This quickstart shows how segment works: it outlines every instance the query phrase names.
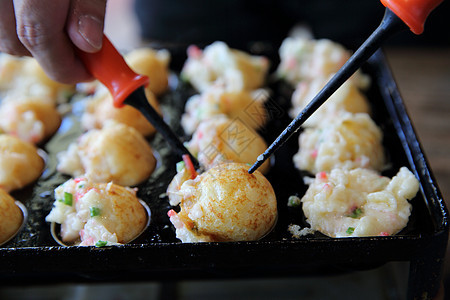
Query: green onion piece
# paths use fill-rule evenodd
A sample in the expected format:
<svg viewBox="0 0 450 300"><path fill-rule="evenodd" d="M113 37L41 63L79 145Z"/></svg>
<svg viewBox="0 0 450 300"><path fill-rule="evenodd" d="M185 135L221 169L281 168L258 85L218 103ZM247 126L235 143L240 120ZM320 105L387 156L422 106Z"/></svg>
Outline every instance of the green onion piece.
<svg viewBox="0 0 450 300"><path fill-rule="evenodd" d="M180 161L176 164L176 168L177 172L181 172L185 167L185 165L184 161Z"/></svg>
<svg viewBox="0 0 450 300"><path fill-rule="evenodd" d="M189 82L190 79L189 76L184 73L181 73L180 76L181 81L184 82Z"/></svg>
<svg viewBox="0 0 450 300"><path fill-rule="evenodd" d="M68 90L65 90L61 92L61 97L62 95L63 99L67 100L70 99L70 98L73 94L73 92Z"/></svg>
<svg viewBox="0 0 450 300"><path fill-rule="evenodd" d="M66 205L71 206L72 206L73 202L73 195L71 193L65 192L64 193L64 198L60 200L60 201Z"/></svg>
<svg viewBox="0 0 450 300"><path fill-rule="evenodd" d="M107 245L107 241L103 241L99 240L95 245L97 247L103 247Z"/></svg>
<svg viewBox="0 0 450 300"><path fill-rule="evenodd" d="M301 199L297 196L293 196L295 195L288 197L288 204L287 202L288 207L299 207L301 204Z"/></svg>
<svg viewBox="0 0 450 300"><path fill-rule="evenodd" d="M349 217L354 218L355 218L355 219L360 217L363 213L363 210L360 208L356 208L356 209L352 211L352 212L349 216Z"/></svg>
<svg viewBox="0 0 450 300"><path fill-rule="evenodd" d="M346 233L350 235L353 234L353 233L355 229L354 227L349 227L346 232Z"/></svg>
<svg viewBox="0 0 450 300"><path fill-rule="evenodd" d="M100 208L96 207L90 207L90 216L93 217L100 215Z"/></svg>

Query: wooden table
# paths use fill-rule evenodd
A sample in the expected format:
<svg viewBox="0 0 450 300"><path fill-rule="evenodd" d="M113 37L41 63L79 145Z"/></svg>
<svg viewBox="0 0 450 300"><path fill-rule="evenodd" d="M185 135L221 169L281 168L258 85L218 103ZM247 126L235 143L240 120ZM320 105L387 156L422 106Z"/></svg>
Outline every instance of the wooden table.
<svg viewBox="0 0 450 300"><path fill-rule="evenodd" d="M385 52L394 76L419 139L433 171L445 200L450 204L450 48L442 49L386 48Z"/></svg>
<svg viewBox="0 0 450 300"><path fill-rule="evenodd" d="M450 48L410 48L385 48L386 55L411 120L428 161L448 207L450 207ZM447 251L446 274L450 283L450 250Z"/></svg>

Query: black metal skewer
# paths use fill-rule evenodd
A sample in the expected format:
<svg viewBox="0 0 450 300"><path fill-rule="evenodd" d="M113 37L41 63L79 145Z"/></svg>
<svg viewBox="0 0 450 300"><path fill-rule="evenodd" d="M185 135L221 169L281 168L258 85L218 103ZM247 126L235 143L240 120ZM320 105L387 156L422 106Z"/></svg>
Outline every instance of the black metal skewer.
<svg viewBox="0 0 450 300"><path fill-rule="evenodd" d="M142 86L135 90L127 97L123 103L131 106L139 110L155 128L158 132L162 134L164 138L169 144L174 151L181 157L186 154L189 155L193 164L196 169L199 168L199 164L197 160L186 148L178 137L167 124L153 107L149 104L147 99L145 95L144 87Z"/></svg>
<svg viewBox="0 0 450 300"><path fill-rule="evenodd" d="M251 174L260 166L295 133L306 120L352 75L360 68L363 63L373 55L376 51L388 38L397 33L408 28L402 20L398 17L388 8L386 8L384 16L379 26L342 67L329 81L322 89L297 116L265 151L250 168L248 171Z"/></svg>

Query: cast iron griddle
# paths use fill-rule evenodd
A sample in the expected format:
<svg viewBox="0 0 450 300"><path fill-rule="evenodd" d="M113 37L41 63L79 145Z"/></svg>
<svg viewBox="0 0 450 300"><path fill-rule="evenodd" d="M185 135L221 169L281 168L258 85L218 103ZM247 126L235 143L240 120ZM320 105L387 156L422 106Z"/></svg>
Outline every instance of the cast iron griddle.
<svg viewBox="0 0 450 300"><path fill-rule="evenodd" d="M392 178L402 166L407 166L420 179L420 191L412 201L413 209L408 226L395 236L333 239L318 233L295 239L287 230L289 223L307 227L301 208L287 208L287 198L292 195L303 195L307 187L301 182L302 175L292 165L292 155L298 150L298 142L295 137L290 140L277 152L272 160L272 168L267 177L271 182L277 195L279 214L277 225L271 233L258 242L203 243L183 244L176 239L174 231L166 212L171 209L165 192L168 184L176 173L175 165L178 160L169 150L164 140L158 134L150 141L159 158L159 167L147 182L139 186L138 196L148 204L152 213L152 220L147 230L131 244L100 248L92 247L59 247L50 234L50 225L45 222L45 216L50 212L54 200L53 189L70 178L55 172L56 153L66 148L81 132L78 122L80 115L79 106L74 99L73 112L66 116L58 133L42 147L48 154L47 167L41 178L33 185L12 195L27 207L29 215L26 225L19 235L0 249L0 281L4 284L36 284L50 282L94 282L208 278L286 276L306 276L314 274L328 274L373 268L392 261L410 261L409 297L434 294L439 286L448 234L448 214L443 200L416 136L382 52L378 51L364 67L363 71L372 77L372 86L367 93L373 109L373 117L384 133L384 143L391 165L383 174ZM287 114L292 89L282 82L275 82L269 85L272 92L267 108L271 121L261 132L268 142L272 141L290 121ZM187 98L195 92L186 83L176 82L161 101L165 119L179 135L183 135L179 122Z"/></svg>

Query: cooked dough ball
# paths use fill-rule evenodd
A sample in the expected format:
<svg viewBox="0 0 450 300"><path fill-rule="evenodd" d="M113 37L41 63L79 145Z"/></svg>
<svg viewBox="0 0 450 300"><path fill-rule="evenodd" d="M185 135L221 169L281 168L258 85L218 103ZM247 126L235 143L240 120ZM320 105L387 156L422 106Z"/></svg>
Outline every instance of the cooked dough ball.
<svg viewBox="0 0 450 300"><path fill-rule="evenodd" d="M23 62L24 59L4 53L0 53L0 89L3 93L9 89L13 88L14 83L22 68Z"/></svg>
<svg viewBox="0 0 450 300"><path fill-rule="evenodd" d="M304 122L303 126L306 127L319 126L321 122L326 119L330 119L335 117L342 112L345 111L353 113L366 113L370 114L370 106L367 99L359 88L355 84L353 80L347 80L339 89ZM329 78L319 77L309 82L304 81L298 84L297 87L292 96L292 108L289 112L289 115L294 119L318 93L326 84Z"/></svg>
<svg viewBox="0 0 450 300"><path fill-rule="evenodd" d="M252 174L248 174L248 168L247 164L231 163L225 163L217 166L198 176L194 179L185 181L178 191L168 191L169 199L174 192L181 197L180 212L169 211L169 216L176 229L176 236L183 242L245 241L258 240L272 229L277 219L277 204L275 194L270 183L258 170Z"/></svg>
<svg viewBox="0 0 450 300"><path fill-rule="evenodd" d="M280 59L280 63L276 72L278 77L282 78L294 86L303 81L309 81L319 77L327 78L332 74L336 73L345 63L352 54L341 45L328 39L321 39L317 40L300 37L288 37L282 43L279 50ZM353 76L357 86L361 88L366 87L369 83L369 78L358 72Z"/></svg>
<svg viewBox="0 0 450 300"><path fill-rule="evenodd" d="M239 50L231 49L223 42L217 41L206 47L203 51L195 46L190 46L187 52L188 58L182 70L181 77L190 82L198 91L202 92L206 90L213 84L219 84L224 86L226 90L231 91L253 90L261 87L264 83L269 67L269 62L266 57L260 56L252 56Z"/></svg>
<svg viewBox="0 0 450 300"><path fill-rule="evenodd" d="M100 130L91 130L84 134L75 142L71 144L67 150L58 154L58 161L57 170L63 173L71 175L75 177L83 176L92 181L97 182L112 182L124 186L134 186L146 180L152 173L156 165L156 161L150 146L140 133L133 128L119 123L111 123Z"/></svg>
<svg viewBox="0 0 450 300"><path fill-rule="evenodd" d="M46 98L35 96L26 96L28 97L10 98L10 97L3 99L0 105L0 128L5 132L16 136L28 142L36 144L48 138L54 134L60 126L61 120L61 116L53 103Z"/></svg>
<svg viewBox="0 0 450 300"><path fill-rule="evenodd" d="M168 84L168 67L170 60L170 53L166 50L154 50L150 48L138 48L125 55L126 60L129 65L136 73L148 76L149 78L149 84L147 89L156 95L160 95L167 90Z"/></svg>
<svg viewBox="0 0 450 300"><path fill-rule="evenodd" d="M380 171L385 167L385 160L384 149L382 143L382 131L368 115L363 113L354 114L344 113L342 115L323 123L320 127L314 128L308 128L299 135L299 151L293 158L296 167L301 170L305 170L314 174L323 171L329 171L334 168L343 168L350 169L359 167L368 168Z"/></svg>
<svg viewBox="0 0 450 300"><path fill-rule="evenodd" d="M0 134L0 187L8 192L22 188L31 183L39 178L44 168L44 160L38 153L38 149L32 144L10 135L4 134Z"/></svg>
<svg viewBox="0 0 450 300"><path fill-rule="evenodd" d="M238 118L253 129L261 128L267 120L268 116L264 104L268 97L268 92L261 89L252 92L246 91L227 92L223 87L216 87L210 88L203 93L190 97L186 103L185 112L182 116L181 123L186 134L192 134L201 121L216 115L222 114L227 115L230 119L234 119Z"/></svg>
<svg viewBox="0 0 450 300"><path fill-rule="evenodd" d="M266 150L267 145L263 138L258 133L247 126L239 119L230 119L223 115L219 115L212 118L202 121L193 135L191 141L187 142L187 147L193 155L197 156L199 162L201 166L207 169L224 162L236 162L252 164L257 160L258 156ZM267 173L270 167L269 161L267 161L258 169L263 173Z"/></svg>
<svg viewBox="0 0 450 300"><path fill-rule="evenodd" d="M7 192L0 188L0 245L12 237L20 228L23 221L23 214L20 208L16 205L15 201Z"/></svg>
<svg viewBox="0 0 450 300"><path fill-rule="evenodd" d="M68 96L74 93L75 87L72 85L68 85L57 82L48 77L35 59L30 57L17 57L2 53L0 53L0 93L5 94L32 96L48 97L52 100L54 104L66 101Z"/></svg>
<svg viewBox="0 0 450 300"><path fill-rule="evenodd" d="M148 121L140 111L131 106L127 105L120 108L114 107L112 97L107 91L106 93L102 88L87 104L81 120L83 128L88 129L95 129L93 128L101 129L105 124L111 120L131 126L141 133L142 135L147 136L153 135L156 131L152 124ZM146 90L145 94L149 103L157 112L161 113L159 104L152 92Z"/></svg>
<svg viewBox="0 0 450 300"><path fill-rule="evenodd" d="M419 183L416 178L406 167L402 167L393 179L379 175L376 171L361 168L350 170L334 169L328 174L324 172L318 173L302 199L304 213L311 228L332 237L386 236L396 234L407 225L412 207L408 200L414 198L419 188Z"/></svg>
<svg viewBox="0 0 450 300"><path fill-rule="evenodd" d="M54 206L50 213L46 218L46 222L53 222L61 224L60 234L63 242L68 243L80 243L81 246L100 245L96 243L108 242L108 244L122 243L126 243L137 237L144 229L147 222L147 214L136 195L136 190L109 183L95 183L82 178L71 179L55 189L55 199Z"/></svg>

